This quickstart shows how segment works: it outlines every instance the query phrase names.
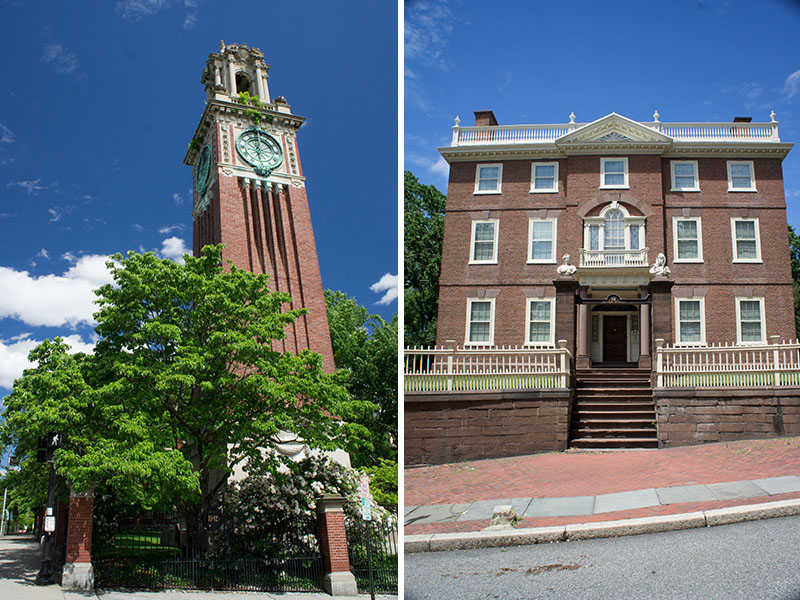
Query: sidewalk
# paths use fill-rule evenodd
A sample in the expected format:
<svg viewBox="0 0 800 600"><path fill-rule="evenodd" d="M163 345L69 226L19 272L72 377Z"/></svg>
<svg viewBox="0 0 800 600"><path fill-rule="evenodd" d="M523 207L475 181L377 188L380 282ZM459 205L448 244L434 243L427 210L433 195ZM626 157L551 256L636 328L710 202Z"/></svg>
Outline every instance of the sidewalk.
<svg viewBox="0 0 800 600"><path fill-rule="evenodd" d="M488 527L494 506L511 504L520 520L514 525L515 530L644 518L653 518L791 500L800 498L800 438L776 438L765 440L732 442L658 450L551 453L409 469L405 470L405 534L410 542L418 535L478 532Z"/></svg>
<svg viewBox="0 0 800 600"><path fill-rule="evenodd" d="M63 591L59 585L37 586L33 583L41 565L41 549L31 535L13 535L0 537L0 600L73 600L99 598L103 600L330 600L334 597L324 593L276 592L230 592L170 590L157 592L97 590L89 593ZM339 600L365 600L369 598L369 594L352 597L335 597ZM397 596L375 595L382 600L396 600Z"/></svg>

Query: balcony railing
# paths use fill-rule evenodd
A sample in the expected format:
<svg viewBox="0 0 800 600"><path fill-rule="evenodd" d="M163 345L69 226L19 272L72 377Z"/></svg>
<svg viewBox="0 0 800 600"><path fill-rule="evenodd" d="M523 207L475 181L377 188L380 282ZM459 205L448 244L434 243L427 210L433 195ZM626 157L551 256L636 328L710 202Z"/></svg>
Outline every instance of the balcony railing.
<svg viewBox="0 0 800 600"><path fill-rule="evenodd" d="M668 136L679 142L780 142L777 122L763 123L676 123L642 122L641 125ZM489 145L502 145L551 143L561 137L588 124L586 123L570 123L565 124L510 125L506 126L454 127L451 146Z"/></svg>
<svg viewBox="0 0 800 600"><path fill-rule="evenodd" d="M770 336L771 344L745 345L715 345L700 347L665 346L663 339L656 339L656 378L658 387L723 387L800 386L800 345L797 341L778 343L779 336Z"/></svg>
<svg viewBox="0 0 800 600"><path fill-rule="evenodd" d="M480 348L455 346L428 348L409 348L405 349L404 390L409 392L489 391L567 388L570 370L570 353L565 347L566 341L561 340L558 348L495 347Z"/></svg>
<svg viewBox="0 0 800 600"><path fill-rule="evenodd" d="M648 248L633 250L591 250L580 248L580 261L579 266L582 268L603 268L612 267L616 268L631 267L649 267Z"/></svg>

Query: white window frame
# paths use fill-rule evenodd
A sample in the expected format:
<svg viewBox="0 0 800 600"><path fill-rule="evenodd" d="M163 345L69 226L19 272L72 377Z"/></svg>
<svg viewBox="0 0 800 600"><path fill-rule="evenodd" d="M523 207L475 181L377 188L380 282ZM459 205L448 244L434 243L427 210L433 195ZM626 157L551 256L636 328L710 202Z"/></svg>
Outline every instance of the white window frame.
<svg viewBox="0 0 800 600"><path fill-rule="evenodd" d="M495 298L468 298L466 305L466 317L465 340L465 346L479 346L490 347L494 345L494 332L495 310ZM471 318L471 310L473 302L486 302L490 303L489 337L489 341L470 341Z"/></svg>
<svg viewBox="0 0 800 600"><path fill-rule="evenodd" d="M533 162L531 169L531 184L530 193L554 193L559 191L559 162ZM540 166L554 166L553 187L537 189L535 188L536 170Z"/></svg>
<svg viewBox="0 0 800 600"><path fill-rule="evenodd" d="M478 219L472 220L471 237L469 260L468 264L497 264L497 260L499 233L499 219ZM487 260L479 260L475 259L475 250L477 226L480 223L490 223L494 224L494 234L492 258Z"/></svg>
<svg viewBox="0 0 800 600"><path fill-rule="evenodd" d="M629 166L627 157L609 157L600 159L600 189L629 189ZM605 180L606 171L605 166L607 162L618 162L623 161L623 184L613 185L606 185Z"/></svg>
<svg viewBox="0 0 800 600"><path fill-rule="evenodd" d="M754 163L751 159L750 161L727 161L727 167L728 189L729 192L757 192L754 168ZM748 164L750 171L750 187L746 188L738 187L733 187L732 166L735 164Z"/></svg>
<svg viewBox="0 0 800 600"><path fill-rule="evenodd" d="M675 263L703 263L702 224L701 217L681 217L673 216L673 240L674 244L673 261ZM678 223L682 221L695 221L697 225L697 234L698 258L680 258L679 252Z"/></svg>
<svg viewBox="0 0 800 600"><path fill-rule="evenodd" d="M698 161L694 160L688 161L670 161L671 175L671 191L676 192L700 192L699 181ZM676 174L675 169L676 165L688 165L693 165L694 186L690 187L679 187L676 182Z"/></svg>
<svg viewBox="0 0 800 600"><path fill-rule="evenodd" d="M583 218L584 231L584 248L593 251L605 251L605 217L608 212L616 208L622 210L625 229L625 250L632 250L632 245L630 226L633 225L638 226L638 249L643 250L647 247L646 242L646 218L643 216L632 216L625 207L615 202L613 202L603 208L598 216L586 217ZM598 226L598 248L594 249L591 248L590 226Z"/></svg>
<svg viewBox="0 0 800 600"><path fill-rule="evenodd" d="M555 347L555 298L551 297L548 298L544 297L542 298L527 298L525 305L525 320L526 326L525 331L524 346L529 347L546 348ZM547 342L534 342L530 341L531 326L533 322L530 318L530 310L532 302L547 302L550 306L549 339Z"/></svg>
<svg viewBox="0 0 800 600"><path fill-rule="evenodd" d="M732 260L733 263L761 263L762 261L760 242L760 238L759 219L756 217L731 217ZM754 229L755 233L756 258L738 258L738 251L736 231L736 223L741 221L753 221L755 225Z"/></svg>
<svg viewBox="0 0 800 600"><path fill-rule="evenodd" d="M674 312L675 334L676 346L706 346L706 323L704 297L674 297ZM700 341L683 341L681 338L680 303L683 302L699 302L700 312Z"/></svg>
<svg viewBox="0 0 800 600"><path fill-rule="evenodd" d="M764 297L736 297L735 302L736 322L737 344L742 345L761 345L766 344L766 323L765 312ZM742 341L741 301L759 302L761 330L761 339L757 341Z"/></svg>
<svg viewBox="0 0 800 600"><path fill-rule="evenodd" d="M502 189L502 179L503 163L481 163L476 166L475 189L474 192L475 195L484 194L500 194ZM498 167L497 185L496 189L490 190L480 190L479 187L481 179L481 168L492 168L494 167Z"/></svg>
<svg viewBox="0 0 800 600"><path fill-rule="evenodd" d="M557 218L533 218L529 218L528 239L527 264L553 264L557 263L557 235L558 227ZM534 222L552 222L552 236L551 257L547 259L532 259L533 241L533 226Z"/></svg>

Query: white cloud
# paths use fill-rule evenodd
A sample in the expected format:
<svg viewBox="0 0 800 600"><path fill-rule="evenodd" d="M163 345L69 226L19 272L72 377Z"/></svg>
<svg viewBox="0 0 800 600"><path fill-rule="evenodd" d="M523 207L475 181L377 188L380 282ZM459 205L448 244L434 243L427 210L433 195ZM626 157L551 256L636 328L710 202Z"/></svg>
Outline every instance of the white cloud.
<svg viewBox="0 0 800 600"><path fill-rule="evenodd" d="M429 171L446 179L449 177L449 173L450 167L446 160L440 155L438 159L432 166L429 167Z"/></svg>
<svg viewBox="0 0 800 600"><path fill-rule="evenodd" d="M6 293L0 294L0 318L13 318L21 321L30 326L65 326L74 327L82 323L94 324L93 315L96 309L94 303L95 297L93 290L103 284L112 282L112 278L105 265L106 255L87 255L81 257L62 275L48 275L33 277L26 271L20 271L7 267L0 267L0 288Z"/></svg>
<svg viewBox="0 0 800 600"><path fill-rule="evenodd" d="M446 0L437 2L418 2L406 4L404 24L404 55L406 61L418 61L429 66L433 66L444 69L449 68L449 62L444 58L444 51L454 28L453 24L454 16L448 7Z"/></svg>
<svg viewBox="0 0 800 600"><path fill-rule="evenodd" d="M51 44L45 47L43 57L44 63L53 64L58 72L63 73L70 73L76 70L78 66L78 60L76 56L67 50L60 44Z"/></svg>
<svg viewBox="0 0 800 600"><path fill-rule="evenodd" d="M164 8L169 4L168 0L118 0L116 4L116 11L124 18L133 21L139 21L146 17L154 15Z"/></svg>
<svg viewBox="0 0 800 600"><path fill-rule="evenodd" d="M8 127L0 123L0 143L8 143L6 144L14 143L15 140L14 135Z"/></svg>
<svg viewBox="0 0 800 600"><path fill-rule="evenodd" d="M183 199L180 193L172 193L172 198L176 206L182 205L183 203Z"/></svg>
<svg viewBox="0 0 800 600"><path fill-rule="evenodd" d="M191 252L185 245L183 239L176 237L170 237L162 241L162 248L160 253L162 257L170 259L180 264L184 264L184 260L183 255Z"/></svg>
<svg viewBox="0 0 800 600"><path fill-rule="evenodd" d="M370 290L376 293L384 293L381 299L375 303L379 305L387 305L396 300L398 296L398 276L387 273L381 277L379 281L370 286Z"/></svg>
<svg viewBox="0 0 800 600"><path fill-rule="evenodd" d="M0 388L12 388L14 380L21 376L24 369L35 367L37 365L28 361L28 355L32 349L38 345L42 340L31 339L30 334L26 333L7 340L0 340ZM94 348L94 342L87 343L78 335L62 336L65 342L71 346L71 352L77 352L92 353Z"/></svg>
<svg viewBox="0 0 800 600"><path fill-rule="evenodd" d="M51 222L56 222L60 220L63 213L58 209L56 208L52 208L48 209L49 214L50 212L51 218L48 220Z"/></svg>
<svg viewBox="0 0 800 600"><path fill-rule="evenodd" d="M47 259L49 259L49 254L45 248L42 248L38 254L36 255L38 256Z"/></svg>
<svg viewBox="0 0 800 600"><path fill-rule="evenodd" d="M159 229L159 233L165 235L173 232L174 231L182 231L185 229L185 225L181 224L174 224L174 225L163 227Z"/></svg>
<svg viewBox="0 0 800 600"><path fill-rule="evenodd" d="M183 24L183 28L188 30L193 28L197 20L197 14L192 12L187 14Z"/></svg>
<svg viewBox="0 0 800 600"><path fill-rule="evenodd" d="M26 180L8 183L6 188L10 188L14 186L20 187L26 190L29 195L34 194L41 190L46 189L46 186L39 185L42 178L38 178L35 180Z"/></svg>
<svg viewBox="0 0 800 600"><path fill-rule="evenodd" d="M800 92L800 68L789 75L785 81L783 92L788 98L791 98Z"/></svg>

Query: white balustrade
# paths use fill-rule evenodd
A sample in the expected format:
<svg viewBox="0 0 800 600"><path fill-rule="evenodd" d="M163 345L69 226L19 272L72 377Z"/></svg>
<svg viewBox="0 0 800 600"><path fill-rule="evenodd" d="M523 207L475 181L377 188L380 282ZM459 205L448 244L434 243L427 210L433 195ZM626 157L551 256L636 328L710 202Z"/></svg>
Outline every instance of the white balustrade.
<svg viewBox="0 0 800 600"><path fill-rule="evenodd" d="M649 249L645 248L636 250L591 250L580 248L580 260L579 264L581 268L634 267L649 267L649 262L648 253Z"/></svg>
<svg viewBox="0 0 800 600"><path fill-rule="evenodd" d="M800 341L757 345L715 344L699 347L663 346L663 340L656 340L656 378L658 387L749 387L800 386Z"/></svg>
<svg viewBox="0 0 800 600"><path fill-rule="evenodd" d="M642 122L641 125L668 136L677 142L780 142L777 122L767 123L676 123ZM453 127L453 138L450 146L491 145L502 145L552 143L561 137L586 125L586 123L571 123L567 124L516 125L505 126Z"/></svg>
<svg viewBox="0 0 800 600"><path fill-rule="evenodd" d="M559 348L497 347L484 348L466 347L405 348L404 391L409 392L482 391L566 388L569 380L570 366L570 352L563 346L567 343L562 341Z"/></svg>

